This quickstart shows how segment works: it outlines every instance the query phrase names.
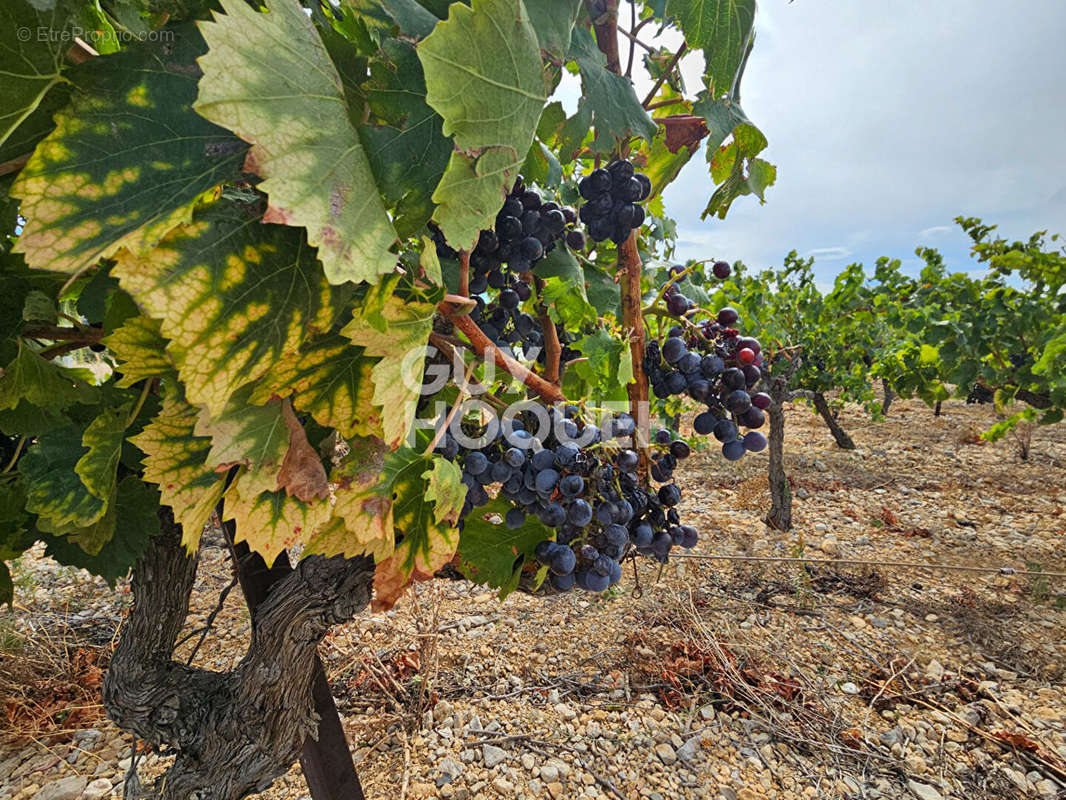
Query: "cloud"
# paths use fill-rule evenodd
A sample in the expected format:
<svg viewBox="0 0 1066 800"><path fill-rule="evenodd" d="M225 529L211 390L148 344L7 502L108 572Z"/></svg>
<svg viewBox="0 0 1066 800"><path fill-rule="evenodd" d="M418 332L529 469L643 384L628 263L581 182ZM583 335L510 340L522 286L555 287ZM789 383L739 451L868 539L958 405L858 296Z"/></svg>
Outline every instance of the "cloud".
<svg viewBox="0 0 1066 800"><path fill-rule="evenodd" d="M940 225L942 226L934 226L926 228L920 231L918 235L920 239L931 238L951 233L956 229L950 226Z"/></svg>
<svg viewBox="0 0 1066 800"><path fill-rule="evenodd" d="M804 258L814 258L817 260L840 260L845 259L852 255L852 251L844 247L830 247L816 248L806 251Z"/></svg>

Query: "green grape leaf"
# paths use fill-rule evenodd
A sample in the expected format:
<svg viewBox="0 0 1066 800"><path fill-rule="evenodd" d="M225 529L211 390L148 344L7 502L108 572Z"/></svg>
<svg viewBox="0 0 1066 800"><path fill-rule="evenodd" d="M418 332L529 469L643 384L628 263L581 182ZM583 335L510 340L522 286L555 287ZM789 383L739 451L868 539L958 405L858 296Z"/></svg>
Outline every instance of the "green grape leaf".
<svg viewBox="0 0 1066 800"><path fill-rule="evenodd" d="M15 246L31 267L77 274L125 246L140 251L148 249L169 229L189 218L194 202L222 182L238 175L246 145L233 135L196 115L191 109L199 73L195 60L206 48L194 27L173 29L174 39L139 43L106 58L95 58L71 72L71 79L78 88L68 109L56 116L56 130L41 143L17 179L11 194L22 199L21 213L28 220Z"/></svg>
<svg viewBox="0 0 1066 800"><path fill-rule="evenodd" d="M330 283L377 281L381 275L392 272L396 260L389 250L396 238L360 138L352 124L341 79L308 13L294 0L271 0L266 13L259 13L242 0L222 0L224 14L200 25L210 49L199 61L204 72L195 108L202 116L228 128L252 144L248 162L264 180L258 186L270 199L264 221L306 227L308 242L316 248Z"/></svg>
<svg viewBox="0 0 1066 800"><path fill-rule="evenodd" d="M79 460L75 466L75 471L90 494L104 501L109 500L116 483L118 465L128 419L133 404L126 404L120 407L104 409L87 427L81 442L88 450Z"/></svg>
<svg viewBox="0 0 1066 800"><path fill-rule="evenodd" d="M37 10L21 0L13 0L0 6L0 72L4 77L4 102L0 114L0 164L31 151L39 139L52 128L51 115L59 106L53 99L65 100L62 72L65 50L69 45L69 17L62 10L48 9ZM38 31L45 31L53 36L38 37Z"/></svg>
<svg viewBox="0 0 1066 800"><path fill-rule="evenodd" d="M364 125L360 129L369 162L387 204L404 210L395 221L398 234L405 238L421 230L432 214L431 189L438 184L449 162L453 144L442 134L443 119L427 104L424 75L413 44L390 38L381 45L388 61L376 60L371 63L371 81L367 87L367 98L373 113L385 122L380 125Z"/></svg>
<svg viewBox="0 0 1066 800"><path fill-rule="evenodd" d="M612 336L601 327L580 339L572 346L584 357L569 366L564 377L564 392L571 391L579 392L575 396L590 396L612 400L624 400L626 396L626 387L633 379L632 357L628 343Z"/></svg>
<svg viewBox="0 0 1066 800"><path fill-rule="evenodd" d="M208 438L194 435L199 411L171 392L166 395L161 412L137 435L129 440L144 452L144 480L158 485L162 504L170 507L176 520L183 528L183 542L188 553L195 552L198 547L202 530L222 495L225 484L225 474L217 472L206 463L212 441Z"/></svg>
<svg viewBox="0 0 1066 800"><path fill-rule="evenodd" d="M595 324L597 319L597 310L589 303L584 292L575 291L575 285L568 279L549 277L545 281L541 297L548 309L549 315L554 322L574 328Z"/></svg>
<svg viewBox="0 0 1066 800"><path fill-rule="evenodd" d="M448 167L431 198L439 205L434 215L448 243L459 249L469 249L475 244L481 229L490 226L503 203L506 195L505 187L511 185L518 172L519 165L515 162L512 151L507 148L488 148L475 159L457 151L452 153Z"/></svg>
<svg viewBox="0 0 1066 800"><path fill-rule="evenodd" d="M651 142L658 127L641 105L629 80L607 69L605 57L599 50L591 33L581 28L576 28L573 33L569 57L577 62L581 75L583 91L577 116L592 113L590 122L595 128L595 137L591 145L596 152L608 152L616 146L616 142L631 136L639 136Z"/></svg>
<svg viewBox="0 0 1066 800"><path fill-rule="evenodd" d="M713 95L718 97L731 93L753 33L756 4L756 0L668 0L665 13L677 19L689 46L694 49L703 49L705 54L705 80Z"/></svg>
<svg viewBox="0 0 1066 800"><path fill-rule="evenodd" d="M50 408L39 406L25 400L20 400L15 407L10 409L0 410L0 430L10 435L16 435L35 437L54 429L68 426L72 423L71 419L65 414Z"/></svg>
<svg viewBox="0 0 1066 800"><path fill-rule="evenodd" d="M237 391L220 414L212 416L202 410L194 431L196 436L210 436L212 444L206 460L207 466L223 473L234 466L248 467L242 480L245 496L250 498L259 493L278 489L277 475L289 445L289 430L284 420L281 400L276 398L263 405L252 405L249 399L254 387L246 386Z"/></svg>
<svg viewBox="0 0 1066 800"><path fill-rule="evenodd" d="M265 225L246 215L240 207L221 202L201 211L192 222L175 229L145 258L124 252L112 271L146 314L162 320L161 334L170 340L166 351L177 367L190 403L206 406L209 415L219 415L234 390L260 377L284 354L294 352L313 329L327 329L331 323L330 289L301 230L279 225Z"/></svg>
<svg viewBox="0 0 1066 800"><path fill-rule="evenodd" d="M261 480L253 474L243 470L225 495L223 519L236 521L236 541L246 541L250 549L260 554L270 567L281 552L311 539L315 531L327 523L330 517L329 502L321 501L309 504L288 495L284 490L256 492Z"/></svg>
<svg viewBox="0 0 1066 800"><path fill-rule="evenodd" d="M545 187L557 188L561 183L563 175L562 167L558 159L544 143L537 141L530 149L522 169L522 175L527 182L540 184Z"/></svg>
<svg viewBox="0 0 1066 800"><path fill-rule="evenodd" d="M382 426L386 443L393 448L398 447L412 430L417 403L420 396L425 353L429 335L432 330L435 304L420 302L406 302L397 296L389 295L381 312L387 323L386 331L378 330L370 320L365 306L356 309L350 322L340 332L365 350L367 355L381 358L371 371L374 384L373 402L382 409Z"/></svg>
<svg viewBox="0 0 1066 800"><path fill-rule="evenodd" d="M29 516L25 509L26 500L25 487L20 480L0 482L0 561L16 558L32 543L32 539L28 541Z"/></svg>
<svg viewBox="0 0 1066 800"><path fill-rule="evenodd" d="M270 370L255 386L249 402L258 405L265 403L273 396L284 397L291 396L294 407L310 414L321 425L334 428L345 438L382 434L382 411L373 401L375 386L371 374L377 360L367 356L363 348L356 346L345 336L330 334L303 343L298 351L288 355L271 366Z"/></svg>
<svg viewBox="0 0 1066 800"><path fill-rule="evenodd" d="M317 531L308 543L305 552L330 556L339 555L351 557L364 553L371 555L379 562L387 558L393 553L395 538L392 510L393 497L391 489L383 479L385 459L388 449L383 441L375 437L360 437L349 442L350 451L344 462L332 471L330 479L335 485L335 502L332 516L327 525Z"/></svg>
<svg viewBox="0 0 1066 800"><path fill-rule="evenodd" d="M445 282L443 274L440 260L437 255L435 246L430 238L425 236L421 238L423 248L419 258L419 263L425 277L438 286L444 286Z"/></svg>
<svg viewBox="0 0 1066 800"><path fill-rule="evenodd" d="M561 64L569 50L572 31L582 8L582 0L525 0L525 5L532 26L535 30L541 51L554 62Z"/></svg>
<svg viewBox="0 0 1066 800"><path fill-rule="evenodd" d="M29 322L38 322L48 324L56 324L58 318L55 302L51 296L38 290L32 290L26 297L23 308L22 315L23 320Z"/></svg>
<svg viewBox="0 0 1066 800"><path fill-rule="evenodd" d="M13 608L14 591L14 586L11 574L6 563L0 560L0 607L7 605L9 609Z"/></svg>
<svg viewBox="0 0 1066 800"><path fill-rule="evenodd" d="M160 530L159 513L160 493L134 476L128 476L119 483L107 515L112 534L95 554L89 554L71 537L45 535L46 554L61 564L82 568L112 584L124 576L146 550L151 540Z"/></svg>
<svg viewBox="0 0 1066 800"><path fill-rule="evenodd" d="M476 0L473 8L453 3L447 20L436 25L434 30L416 49L424 71L428 103L444 119L443 134L454 138L456 150L432 199L440 205L435 216L449 242L458 249L472 246L481 227L487 227L502 203L505 190L529 150L546 99L537 39L521 0ZM464 203L460 198L463 193L473 195Z"/></svg>
<svg viewBox="0 0 1066 800"><path fill-rule="evenodd" d="M139 314L128 319L112 333L105 337L102 342L117 358L122 376L115 384L119 387L130 387L145 378L168 376L175 374L175 369L166 352L167 341L161 334L161 321Z"/></svg>
<svg viewBox="0 0 1066 800"><path fill-rule="evenodd" d="M512 531L502 522L511 505L500 497L486 506L478 508L465 519L458 547L458 567L465 577L474 582L505 590L501 592L501 600L513 587L515 575L520 572L524 561L533 559L534 550L539 542L554 539L554 533L548 529L533 515L527 515L525 524Z"/></svg>
<svg viewBox="0 0 1066 800"><path fill-rule="evenodd" d="M88 527L105 515L108 502L93 495L85 485L75 470L75 466L88 449L82 445L83 431L74 425L43 434L28 448L18 464L18 469L25 479L27 495L26 509L45 518L50 529L57 530L68 526L78 528Z"/></svg>
<svg viewBox="0 0 1066 800"><path fill-rule="evenodd" d="M621 319L621 295L619 286L610 275L594 265L586 264L583 269L588 298L590 303L599 314L606 315L612 315L617 319Z"/></svg>
<svg viewBox="0 0 1066 800"><path fill-rule="evenodd" d="M75 376L71 371L43 358L20 341L17 355L0 376L0 410L15 409L21 400L46 408L60 410L76 403L92 404L99 400L91 386Z"/></svg>
<svg viewBox="0 0 1066 800"><path fill-rule="evenodd" d="M736 128L741 124L750 122L741 107L728 98L716 99L706 91L699 93L697 101L693 106L693 113L702 116L707 124L709 134L706 145L707 154L713 154Z"/></svg>
<svg viewBox="0 0 1066 800"><path fill-rule="evenodd" d="M439 20L436 16L413 0L344 0L343 5L355 13L378 38L386 36L393 25L397 26L403 33L415 38L422 38L429 34Z"/></svg>

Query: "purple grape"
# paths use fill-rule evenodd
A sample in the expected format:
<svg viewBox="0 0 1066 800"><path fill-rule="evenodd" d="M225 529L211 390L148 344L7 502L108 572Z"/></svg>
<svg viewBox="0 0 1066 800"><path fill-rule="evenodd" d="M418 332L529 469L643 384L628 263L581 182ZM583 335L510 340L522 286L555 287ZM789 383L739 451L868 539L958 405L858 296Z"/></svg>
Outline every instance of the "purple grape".
<svg viewBox="0 0 1066 800"><path fill-rule="evenodd" d="M731 273L731 267L729 263L724 261L716 261L712 267L712 271L715 277L723 280L729 277Z"/></svg>
<svg viewBox="0 0 1066 800"><path fill-rule="evenodd" d="M760 452L766 448L767 444L766 437L761 433L757 431L749 431L743 438L743 444L746 450L753 452Z"/></svg>

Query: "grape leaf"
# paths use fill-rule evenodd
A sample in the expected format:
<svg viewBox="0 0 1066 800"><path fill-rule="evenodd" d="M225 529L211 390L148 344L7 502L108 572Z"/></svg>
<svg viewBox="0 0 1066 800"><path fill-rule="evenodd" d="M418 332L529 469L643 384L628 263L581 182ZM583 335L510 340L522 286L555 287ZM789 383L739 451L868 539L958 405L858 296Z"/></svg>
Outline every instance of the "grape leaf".
<svg viewBox="0 0 1066 800"><path fill-rule="evenodd" d="M264 491L272 491L278 488L277 475L289 445L289 430L283 418L282 401L276 398L263 405L252 405L248 399L253 389L248 385L237 391L220 415L212 417L202 410L194 431L197 436L210 436L212 445L206 460L206 465L220 472L224 472L237 465L247 467L242 480L246 498Z"/></svg>
<svg viewBox="0 0 1066 800"><path fill-rule="evenodd" d="M447 241L454 247L467 250L473 246L482 229L491 225L505 198L507 186L511 186L520 166L515 161L511 150L507 148L487 148L475 159L457 151L452 152L448 167L432 195L432 200L439 205L434 215Z"/></svg>
<svg viewBox="0 0 1066 800"><path fill-rule="evenodd" d="M202 530L223 493L225 475L217 472L205 463L212 444L209 438L194 435L199 411L171 392L165 396L162 410L141 432L129 440L146 454L144 460L144 480L159 485L162 504L170 507L183 530L183 542L188 552L196 552Z"/></svg>
<svg viewBox="0 0 1066 800"><path fill-rule="evenodd" d="M0 6L0 72L4 77L4 100L0 115L0 162L5 162L32 151L38 140L52 128L51 116L65 100L66 92L61 84L64 52L69 40L62 37L70 34L70 20L64 10L46 9L36 10L21 0L13 0ZM38 30L45 30L54 35L38 39ZM22 32L29 32L30 36L23 40Z"/></svg>
<svg viewBox="0 0 1066 800"><path fill-rule="evenodd" d="M373 400L382 410L382 426L386 443L395 449L405 440L412 429L417 403L420 396L426 346L432 329L435 305L422 302L407 302L391 294L386 300L381 312L387 323L387 329L382 331L374 327L365 306L355 309L352 320L340 331L356 344L365 348L367 355L381 357L371 372L375 386Z"/></svg>
<svg viewBox="0 0 1066 800"><path fill-rule="evenodd" d="M608 400L623 400L627 397L626 387L633 379L632 357L628 342L619 340L602 327L576 341L572 347L581 352L583 358L569 366L564 376L564 392L579 392L573 396L591 396Z"/></svg>
<svg viewBox="0 0 1066 800"><path fill-rule="evenodd" d="M131 410L131 403L115 408L106 408L88 425L82 438L82 443L88 450L79 460L75 466L75 471L90 494L102 500L109 501L116 482L117 470L129 414Z"/></svg>
<svg viewBox="0 0 1066 800"><path fill-rule="evenodd" d="M56 117L56 129L38 147L13 186L11 194L22 199L21 213L28 219L15 247L32 267L76 274L124 247L148 250L166 231L189 218L193 203L220 183L237 175L246 149L244 143L225 130L197 116L191 109L199 71L194 60L205 51L202 39L193 27L173 28L173 40L143 42L105 58L94 58L69 73L77 88L70 106Z"/></svg>
<svg viewBox="0 0 1066 800"><path fill-rule="evenodd" d="M150 541L160 530L158 513L160 502L159 492L135 476L128 476L119 483L107 515L112 534L95 554L89 554L72 538L45 534L42 538L46 543L46 554L61 564L82 568L112 584L124 576L146 550Z"/></svg>
<svg viewBox="0 0 1066 800"><path fill-rule="evenodd" d="M25 322L38 322L55 325L58 319L55 302L51 296L38 290L32 290L27 295L23 306L22 317Z"/></svg>
<svg viewBox="0 0 1066 800"><path fill-rule="evenodd" d="M365 552L381 562L393 553L395 537L392 510L392 491L383 479L385 456L388 450L384 442L375 437L364 437L350 441L350 451L344 463L337 467L330 476L335 485L336 500L330 522L317 532L307 544L306 552L328 556L341 555L352 557Z"/></svg>
<svg viewBox="0 0 1066 800"><path fill-rule="evenodd" d="M709 132L706 148L709 154L713 154L739 124L750 122L741 107L728 98L715 99L706 91L699 94L697 102L693 104L693 112L703 117L707 124Z"/></svg>
<svg viewBox="0 0 1066 800"><path fill-rule="evenodd" d="M421 230L432 214L431 189L438 184L449 161L453 145L442 133L443 120L426 102L425 80L413 44L389 38L381 46L389 61L374 60L371 66L371 81L367 87L367 99L373 112L385 124L361 126L360 132L366 147L367 156L386 203L402 210L395 221L398 234L405 238Z"/></svg>
<svg viewBox="0 0 1066 800"><path fill-rule="evenodd" d="M334 428L346 439L358 436L381 435L382 410L373 403L374 385L371 372L377 360L365 355L364 349L353 345L350 339L338 334L330 334L304 342L296 353L290 354L271 366L270 370L255 386L250 402L257 405L264 403L272 396L291 397L295 409L309 413L321 425Z"/></svg>
<svg viewBox="0 0 1066 800"><path fill-rule="evenodd" d="M87 527L103 517L107 508L107 501L92 495L75 470L75 466L88 449L82 445L83 431L74 425L41 435L28 449L18 463L18 469L25 479L27 495L26 509L45 518L51 529L58 530L68 526L79 528Z"/></svg>
<svg viewBox="0 0 1066 800"><path fill-rule="evenodd" d="M402 32L415 38L421 38L429 34L439 20L436 16L413 0L344 0L344 7L356 13L361 20L376 34L376 38L386 36L393 25L398 26Z"/></svg>
<svg viewBox="0 0 1066 800"><path fill-rule="evenodd" d="M309 444L305 430L293 411L291 402L287 398L281 401L282 418L289 432L288 446L277 477L277 487L305 502L328 498L330 493L326 473L316 450Z"/></svg>
<svg viewBox="0 0 1066 800"><path fill-rule="evenodd" d="M433 468L422 476L428 480L425 496L427 501L434 505L434 518L437 523L445 522L454 526L458 521L466 496L466 488L462 481L462 469L455 463L442 458L435 458L433 464Z"/></svg>
<svg viewBox="0 0 1066 800"><path fill-rule="evenodd" d="M211 416L218 415L235 389L263 375L278 358L295 350L314 328L327 329L331 321L330 289L301 230L279 225L262 225L236 205L221 201L199 212L193 221L170 232L148 256L140 257L124 251L112 271L146 314L162 320L161 334L170 340L166 350L177 367L190 403L204 405Z"/></svg>
<svg viewBox="0 0 1066 800"><path fill-rule="evenodd" d="M88 384L73 375L71 371L43 358L20 341L17 355L0 376L0 410L14 409L22 399L39 407L60 410L76 403L92 404L98 401L96 394Z"/></svg>
<svg viewBox="0 0 1066 800"><path fill-rule="evenodd" d="M591 33L579 27L573 33L569 57L577 62L581 76L583 90L577 116L592 113L591 123L595 128L595 135L591 147L597 152L608 152L615 147L616 141L632 136L639 136L651 142L657 130L657 126L641 105L629 80L607 69L605 57L599 50Z"/></svg>
<svg viewBox="0 0 1066 800"><path fill-rule="evenodd" d="M309 540L317 529L326 524L330 516L329 502L320 501L309 504L289 496L285 491L256 492L261 481L253 474L243 470L226 493L223 520L234 520L236 524L236 541L246 541L251 549L260 554L269 567L282 551Z"/></svg>
<svg viewBox="0 0 1066 800"><path fill-rule="evenodd" d="M705 57L705 80L713 96L720 97L731 92L753 34L756 0L668 0L665 13L677 19L689 46L694 49L703 49Z"/></svg>
<svg viewBox="0 0 1066 800"><path fill-rule="evenodd" d="M167 341L161 334L161 324L159 320L139 314L128 319L112 333L105 337L101 342L116 356L122 376L115 384L119 387L128 387L145 378L174 375L175 369L166 352Z"/></svg>
<svg viewBox="0 0 1066 800"><path fill-rule="evenodd" d="M0 560L0 608L4 605L8 605L9 609L13 609L14 590L14 586L11 574L6 563Z"/></svg>
<svg viewBox="0 0 1066 800"><path fill-rule="evenodd" d="M557 63L562 63L569 49L572 31L582 6L581 0L525 0L525 5L532 26L536 32L541 52Z"/></svg>
<svg viewBox="0 0 1066 800"><path fill-rule="evenodd" d="M532 560L535 547L539 542L555 538L553 532L549 530L533 515L527 515L525 524L514 531L503 524L503 519L511 505L500 497L488 505L477 509L465 519L458 547L458 567L465 577L476 583L484 584L494 588L502 589L512 582L516 572L520 572L523 560ZM507 593L501 593L501 598Z"/></svg>
<svg viewBox="0 0 1066 800"><path fill-rule="evenodd" d="M451 6L447 20L437 24L433 32L416 48L424 70L428 104L444 119L443 134L454 137L456 150L433 197L441 206L435 215L448 241L458 248L471 247L481 228L487 227L502 202L504 192L514 172L525 159L546 99L537 39L521 0L475 0L473 8L458 3ZM477 196L464 203L459 198L462 188ZM474 219L473 210L492 209ZM494 206L491 197L494 191L498 200Z"/></svg>
<svg viewBox="0 0 1066 800"><path fill-rule="evenodd" d="M391 556L378 564L375 574L375 609L389 608L412 582L431 579L434 572L453 557L458 543L458 533L453 523L437 521L437 503L429 497L429 493L444 497L449 517L456 501L461 505L465 495L465 486L460 493L437 486L433 489L435 475L449 475L446 467L439 473L435 462L444 460L434 456L426 456L410 448L403 448L385 456L384 479L392 493L393 501L392 507L394 526L404 536Z"/></svg>
<svg viewBox="0 0 1066 800"><path fill-rule="evenodd" d="M396 238L360 139L351 122L341 79L311 19L296 0L270 0L267 13L260 13L241 0L222 0L224 14L200 25L210 49L199 61L204 72L195 109L206 118L227 127L252 144L248 162L264 180L257 187L270 197L264 221L306 227L308 241L316 248L330 283L377 281L381 275L392 272L396 260L389 250Z"/></svg>

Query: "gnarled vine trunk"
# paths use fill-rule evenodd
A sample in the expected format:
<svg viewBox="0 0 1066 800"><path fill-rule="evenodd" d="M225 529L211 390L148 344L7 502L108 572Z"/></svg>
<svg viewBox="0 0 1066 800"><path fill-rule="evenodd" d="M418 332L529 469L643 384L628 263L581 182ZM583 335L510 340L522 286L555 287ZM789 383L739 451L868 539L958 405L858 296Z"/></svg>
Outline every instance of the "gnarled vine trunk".
<svg viewBox="0 0 1066 800"><path fill-rule="evenodd" d="M770 428L768 440L769 453L768 477L771 496L771 508L766 519L767 524L778 530L790 530L792 526L791 514L792 500L788 478L785 473L783 461L783 446L785 419L783 405L789 398L788 377L776 376L769 380L768 392L771 398L771 403L768 410Z"/></svg>
<svg viewBox="0 0 1066 800"><path fill-rule="evenodd" d="M812 399L816 410L828 427L836 443L840 448L848 450L855 450L854 442L832 414L825 396L820 392L813 392Z"/></svg>
<svg viewBox="0 0 1066 800"><path fill-rule="evenodd" d="M890 407L896 395L887 379L882 378L883 399L882 406L882 413L887 415Z"/></svg>
<svg viewBox="0 0 1066 800"><path fill-rule="evenodd" d="M277 582L254 611L251 646L238 667L229 673L218 673L187 666L173 659L174 647L185 620L197 562L181 546L181 530L168 509L161 510L162 531L132 571L134 603L103 685L104 705L115 724L154 744L175 750L176 760L153 790L162 800L236 800L266 788L298 759L306 739L317 735L319 719L314 711L314 692L318 663L317 646L332 625L348 620L369 603L374 567L372 559L308 557Z"/></svg>

